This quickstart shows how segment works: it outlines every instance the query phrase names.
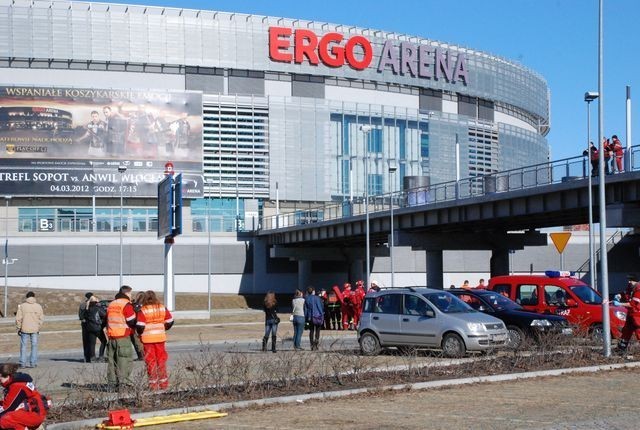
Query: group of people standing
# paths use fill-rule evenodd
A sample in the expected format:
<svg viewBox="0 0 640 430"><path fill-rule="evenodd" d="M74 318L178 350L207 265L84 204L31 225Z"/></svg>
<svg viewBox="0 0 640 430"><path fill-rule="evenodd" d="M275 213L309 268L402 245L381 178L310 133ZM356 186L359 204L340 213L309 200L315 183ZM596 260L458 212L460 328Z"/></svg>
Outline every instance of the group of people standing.
<svg viewBox="0 0 640 430"><path fill-rule="evenodd" d="M319 350L320 330L356 330L361 313L365 295L364 282L360 280L356 282L356 288L352 288L351 283L345 283L342 290L335 284L328 293L324 288L317 292L314 287L308 286L306 293L296 288L292 302L291 321L294 329L293 340L294 350L302 350L301 343L302 335L306 327L309 331L310 350ZM264 298L263 307L265 315L265 331L262 340L262 351L267 352L269 340L271 336L271 352L277 352L277 332L280 321L276 297L274 291L269 291ZM370 291L380 291L377 281L372 281Z"/></svg>
<svg viewBox="0 0 640 430"><path fill-rule="evenodd" d="M166 365L168 357L165 346L166 340L166 331L172 327L174 321L170 311L163 306L153 291L140 292L136 295L136 299L132 301L132 288L124 284L108 306L102 305L99 299L90 292L85 295L86 300L80 305L79 316L82 326L84 356L85 362L105 361L105 353L108 366L108 384L116 388L131 384L130 375L132 368L134 350L139 359L145 359L150 389L165 389L169 386ZM98 359L95 356L96 338L101 342Z"/></svg>
<svg viewBox="0 0 640 430"><path fill-rule="evenodd" d="M617 135L613 135L611 139L604 137L602 145L603 150L605 174L623 173L624 171L623 159L625 150ZM598 176L599 168L599 150L592 141L591 143L590 141L589 154L584 150L583 155L589 155L591 163L591 176Z"/></svg>
<svg viewBox="0 0 640 430"><path fill-rule="evenodd" d="M318 350L319 346L320 332L324 325L325 319L325 312L323 300L317 295L314 287L308 286L305 296L301 290L296 289L292 303L292 308L291 321L294 329L293 342L295 351L302 350L301 344L302 334L306 326L308 327L311 350ZM278 315L278 305L274 291L269 291L264 298L263 307L265 315L265 332L262 341L262 351L266 353L269 339L271 335L271 352L277 352L277 334L278 326L281 321Z"/></svg>

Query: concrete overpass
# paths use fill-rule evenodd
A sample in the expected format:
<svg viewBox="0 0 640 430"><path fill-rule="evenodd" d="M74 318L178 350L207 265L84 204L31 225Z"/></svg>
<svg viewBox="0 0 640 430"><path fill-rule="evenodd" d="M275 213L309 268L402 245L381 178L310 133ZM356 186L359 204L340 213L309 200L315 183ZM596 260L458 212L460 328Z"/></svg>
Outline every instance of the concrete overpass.
<svg viewBox="0 0 640 430"><path fill-rule="evenodd" d="M426 251L427 285L438 287L442 285L442 252L446 250L492 250L491 276L508 273L508 251L547 244L546 235L538 232L540 228L588 223L588 179L584 176L590 169L582 156L569 159L497 173L488 177L467 179L388 195L371 197L369 205L369 224L371 256L389 256L388 241L391 230L390 204L394 209L393 225L395 245ZM298 260L299 282L303 286L312 260L345 260L350 262L352 277L362 277L365 257L366 219L364 202L358 201L351 204L327 205L309 211L264 219L260 230L255 233L270 250L271 258L288 258ZM634 147L632 153L632 172L606 176L607 225L611 227L640 227L640 166L635 166L633 158L639 147ZM593 178L594 222L598 222L598 190L599 178Z"/></svg>

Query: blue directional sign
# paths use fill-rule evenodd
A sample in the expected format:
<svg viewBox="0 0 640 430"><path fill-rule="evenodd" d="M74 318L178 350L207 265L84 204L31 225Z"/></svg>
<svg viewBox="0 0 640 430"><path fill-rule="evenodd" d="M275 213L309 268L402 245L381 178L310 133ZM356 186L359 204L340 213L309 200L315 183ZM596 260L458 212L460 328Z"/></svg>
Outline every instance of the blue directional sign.
<svg viewBox="0 0 640 430"><path fill-rule="evenodd" d="M158 183L158 230L157 237L160 238L174 237L182 233L182 210L183 206L182 193L183 188L182 183L182 174L179 174L174 177L169 175Z"/></svg>
<svg viewBox="0 0 640 430"><path fill-rule="evenodd" d="M182 179L183 175L181 174L176 175L174 179L173 208L173 215L172 236L176 236L182 234L182 210L183 206L182 195L183 184Z"/></svg>
<svg viewBox="0 0 640 430"><path fill-rule="evenodd" d="M171 175L167 175L163 180L158 183L158 224L157 237L161 238L172 237L173 212L173 179Z"/></svg>

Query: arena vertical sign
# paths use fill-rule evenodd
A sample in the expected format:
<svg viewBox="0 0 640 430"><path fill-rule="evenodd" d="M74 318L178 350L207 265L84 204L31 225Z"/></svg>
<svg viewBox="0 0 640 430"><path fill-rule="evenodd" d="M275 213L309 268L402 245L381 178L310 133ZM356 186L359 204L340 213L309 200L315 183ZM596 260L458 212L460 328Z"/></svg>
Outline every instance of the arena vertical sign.
<svg viewBox="0 0 640 430"><path fill-rule="evenodd" d="M272 61L298 64L307 63L314 66L322 65L333 68L347 66L357 71L362 71L371 67L375 53L372 43L363 35L356 35L346 38L340 33L330 32L320 36L311 30L301 28L269 27L269 56ZM380 51L376 71L381 74L389 71L395 75L411 76L420 79L430 79L455 84L469 85L469 75L465 55L461 52L454 53L447 49L420 44L387 40Z"/></svg>

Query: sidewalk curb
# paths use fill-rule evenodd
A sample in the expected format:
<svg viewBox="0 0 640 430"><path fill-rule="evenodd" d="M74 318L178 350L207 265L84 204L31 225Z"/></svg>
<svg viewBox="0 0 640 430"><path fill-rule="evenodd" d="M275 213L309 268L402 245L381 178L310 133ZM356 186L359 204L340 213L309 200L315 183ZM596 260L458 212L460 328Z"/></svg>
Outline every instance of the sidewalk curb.
<svg viewBox="0 0 640 430"><path fill-rule="evenodd" d="M422 390L473 384L522 380L548 376L557 376L575 373L593 373L601 371L640 367L640 361L634 362L574 368L555 369L550 370L475 377L383 386L324 392L240 401L171 409L135 414L135 418L147 418L159 416L209 410L222 411L230 409L235 409L276 404L301 403L310 400L332 399L370 392L409 390ZM78 430L92 428L101 423L104 419L90 419L78 421L50 424L45 427L49 430Z"/></svg>

